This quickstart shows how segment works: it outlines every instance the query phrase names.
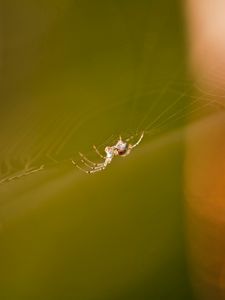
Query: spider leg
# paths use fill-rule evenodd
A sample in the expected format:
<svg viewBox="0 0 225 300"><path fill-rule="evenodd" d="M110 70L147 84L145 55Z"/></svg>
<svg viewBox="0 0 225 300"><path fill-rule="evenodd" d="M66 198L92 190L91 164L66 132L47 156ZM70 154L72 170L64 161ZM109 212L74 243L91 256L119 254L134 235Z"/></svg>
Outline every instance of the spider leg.
<svg viewBox="0 0 225 300"><path fill-rule="evenodd" d="M103 166L104 164L105 163L96 164L95 166L91 165L82 159L81 161L83 164L91 169L95 169Z"/></svg>
<svg viewBox="0 0 225 300"><path fill-rule="evenodd" d="M144 136L144 132L143 131L138 141L133 145L131 145L131 149L135 148L141 141L142 140Z"/></svg>
<svg viewBox="0 0 225 300"><path fill-rule="evenodd" d="M89 174L104 170L105 168L105 166L93 167L91 167L91 170L86 170L78 165L75 161L72 160L72 163L80 170L86 173L87 174Z"/></svg>
<svg viewBox="0 0 225 300"><path fill-rule="evenodd" d="M101 158L105 160L105 158L99 151L95 145L93 145L93 147L95 151Z"/></svg>
<svg viewBox="0 0 225 300"><path fill-rule="evenodd" d="M83 164L89 168L92 168L90 169L94 168L92 165L88 164L85 160L81 159L81 161Z"/></svg>
<svg viewBox="0 0 225 300"><path fill-rule="evenodd" d="M88 172L90 174L102 171L107 167L105 166L103 166L103 167L91 170Z"/></svg>
<svg viewBox="0 0 225 300"><path fill-rule="evenodd" d="M79 166L76 162L72 160L72 163L80 170L88 174L89 174L90 171L88 171Z"/></svg>
<svg viewBox="0 0 225 300"><path fill-rule="evenodd" d="M93 166L97 166L103 164L101 163L95 163L91 161L85 156L81 153L79 151L79 154L84 161L85 159L85 161Z"/></svg>

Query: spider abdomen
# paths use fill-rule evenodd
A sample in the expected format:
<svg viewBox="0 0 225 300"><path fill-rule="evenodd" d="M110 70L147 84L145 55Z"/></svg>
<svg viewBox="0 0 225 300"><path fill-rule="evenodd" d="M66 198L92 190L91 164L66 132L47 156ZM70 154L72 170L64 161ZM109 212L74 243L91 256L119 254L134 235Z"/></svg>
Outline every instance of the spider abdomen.
<svg viewBox="0 0 225 300"><path fill-rule="evenodd" d="M122 156L126 154L127 150L127 148L122 150L117 149L118 153L118 155Z"/></svg>

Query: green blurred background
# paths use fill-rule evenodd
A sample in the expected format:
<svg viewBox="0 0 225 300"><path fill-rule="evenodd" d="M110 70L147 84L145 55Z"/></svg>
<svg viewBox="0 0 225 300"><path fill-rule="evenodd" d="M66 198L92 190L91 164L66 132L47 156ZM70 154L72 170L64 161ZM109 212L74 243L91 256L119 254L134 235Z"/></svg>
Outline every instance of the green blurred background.
<svg viewBox="0 0 225 300"><path fill-rule="evenodd" d="M179 100L180 91L190 92L185 75L186 53L183 8L179 1L148 0L134 1L71 1L17 1L9 0L3 4L1 14L3 20L2 67L1 127L0 131L1 141L0 160L2 183L0 187L0 300L55 299L99 300L192 299L186 256L183 201L183 133L172 130L182 125L186 96ZM114 143L119 135L127 137L147 128L144 142L126 159L116 159L110 167L103 172L89 176L73 167L70 158L78 159L77 152L82 151L94 160L98 159L91 149L93 142L103 150L105 145ZM45 169L28 176L21 176L25 171L45 165ZM156 131L153 138L152 129L158 129L162 123L165 130ZM171 109L156 118L171 105Z"/></svg>

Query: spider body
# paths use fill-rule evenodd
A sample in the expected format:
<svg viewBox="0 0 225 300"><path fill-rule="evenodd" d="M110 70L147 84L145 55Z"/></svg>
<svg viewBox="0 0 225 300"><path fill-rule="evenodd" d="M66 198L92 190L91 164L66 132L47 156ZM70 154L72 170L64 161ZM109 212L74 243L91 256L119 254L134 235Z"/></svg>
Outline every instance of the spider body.
<svg viewBox="0 0 225 300"><path fill-rule="evenodd" d="M115 156L120 156L124 157L130 154L131 150L137 146L141 141L143 139L144 133L145 132L143 132L138 140L135 144L131 144L127 142L134 138L133 136L123 141L121 137L119 137L119 139L116 144L111 146L107 146L105 149L105 155L102 155L96 147L97 146L93 146L93 147L95 151L104 161L101 163L94 163L81 153L78 154L81 156L81 161L84 165L84 166L88 167L88 170L85 169L79 166L76 162L72 160L72 163L78 168L88 174L90 174L104 170L112 161Z"/></svg>
<svg viewBox="0 0 225 300"><path fill-rule="evenodd" d="M130 153L129 146L127 142L123 142L120 136L120 139L114 147L115 147L115 150L116 154L114 155L124 156L128 155Z"/></svg>

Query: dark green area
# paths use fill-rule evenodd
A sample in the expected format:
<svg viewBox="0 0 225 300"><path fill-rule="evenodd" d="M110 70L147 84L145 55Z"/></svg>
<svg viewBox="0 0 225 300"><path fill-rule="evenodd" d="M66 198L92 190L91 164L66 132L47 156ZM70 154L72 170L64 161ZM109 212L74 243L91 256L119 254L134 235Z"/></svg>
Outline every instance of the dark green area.
<svg viewBox="0 0 225 300"><path fill-rule="evenodd" d="M182 124L187 97L179 100L180 90L190 91L185 84L185 40L182 8L179 1L70 1L10 1L3 6L4 24L4 72L0 114L3 125L0 132L2 144L0 156L2 179L22 174L24 168L37 167L44 163L45 170L18 179L5 181L0 187L0 300L46 299L109 300L161 300L192 300L186 265L183 199L183 141L182 134L174 133L174 129ZM98 159L91 149L93 143L100 146L101 151L107 145L115 142L119 134L127 137L144 129L148 129L143 142L128 158L115 160L104 172L89 176L81 172L72 165L70 157L77 159L77 152L82 151L92 159ZM165 129L156 134L156 138L152 138L151 129L161 129L161 124ZM157 120L157 116L170 106L172 107ZM165 136L163 132L172 132Z"/></svg>

